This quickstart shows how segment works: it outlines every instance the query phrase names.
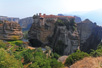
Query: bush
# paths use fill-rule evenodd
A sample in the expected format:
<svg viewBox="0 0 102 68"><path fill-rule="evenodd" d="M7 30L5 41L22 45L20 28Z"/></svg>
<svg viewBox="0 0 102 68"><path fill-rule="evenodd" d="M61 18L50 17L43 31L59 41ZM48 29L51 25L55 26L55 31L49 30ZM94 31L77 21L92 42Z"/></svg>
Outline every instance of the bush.
<svg viewBox="0 0 102 68"><path fill-rule="evenodd" d="M4 43L1 39L0 41L0 48L8 49L6 48L8 48L6 43Z"/></svg>
<svg viewBox="0 0 102 68"><path fill-rule="evenodd" d="M90 55L93 57L98 57L102 56L102 49L98 49L96 50L91 50Z"/></svg>
<svg viewBox="0 0 102 68"><path fill-rule="evenodd" d="M40 56L35 56L34 61L31 65L30 68L51 68L49 59L39 57L41 56L39 55Z"/></svg>
<svg viewBox="0 0 102 68"><path fill-rule="evenodd" d="M0 68L23 68L21 62L15 59L14 56L9 55L4 49L0 49Z"/></svg>
<svg viewBox="0 0 102 68"><path fill-rule="evenodd" d="M39 48L35 50L34 57L39 56L41 58L46 58L46 56L43 52L41 48Z"/></svg>
<svg viewBox="0 0 102 68"><path fill-rule="evenodd" d="M66 60L65 63L65 65L69 66L76 62L77 61L83 59L84 57L88 57L90 55L84 52L80 52L82 51L78 50L74 53L73 53L70 55L69 56Z"/></svg>
<svg viewBox="0 0 102 68"><path fill-rule="evenodd" d="M100 43L97 48L97 50L92 50L94 49L91 50L90 55L94 57L98 57L102 56L102 43Z"/></svg>
<svg viewBox="0 0 102 68"><path fill-rule="evenodd" d="M53 58L59 59L58 58L61 56L59 54L55 53L53 53Z"/></svg>
<svg viewBox="0 0 102 68"><path fill-rule="evenodd" d="M20 46L23 45L23 41L21 40L17 40L15 41L8 41L8 43L9 43L13 46L18 45L16 46Z"/></svg>
<svg viewBox="0 0 102 68"><path fill-rule="evenodd" d="M18 36L12 36L11 39L14 40L19 40L21 38Z"/></svg>
<svg viewBox="0 0 102 68"><path fill-rule="evenodd" d="M63 20L59 19L56 21L56 24L60 26L64 26L64 24Z"/></svg>
<svg viewBox="0 0 102 68"><path fill-rule="evenodd" d="M59 62L54 58L55 59L47 58L46 56L43 52L41 48L37 48L39 49L36 49L34 55L34 59L33 63L28 67L33 68L61 68L65 66L60 62Z"/></svg>
<svg viewBox="0 0 102 68"><path fill-rule="evenodd" d="M64 68L64 65L60 62L59 62L55 59L51 59L50 66L51 64L51 68Z"/></svg>
<svg viewBox="0 0 102 68"><path fill-rule="evenodd" d="M23 51L24 62L25 64L30 62L34 61L34 58L32 50L29 49L27 50L24 52Z"/></svg>

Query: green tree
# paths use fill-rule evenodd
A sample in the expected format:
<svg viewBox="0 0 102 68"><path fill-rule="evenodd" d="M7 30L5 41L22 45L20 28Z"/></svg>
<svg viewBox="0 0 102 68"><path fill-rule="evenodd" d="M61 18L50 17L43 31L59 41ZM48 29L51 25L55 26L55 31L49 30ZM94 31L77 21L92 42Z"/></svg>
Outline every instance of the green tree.
<svg viewBox="0 0 102 68"><path fill-rule="evenodd" d="M7 49L8 47L8 45L1 40L0 41L0 48L2 48Z"/></svg>
<svg viewBox="0 0 102 68"><path fill-rule="evenodd" d="M32 50L29 49L27 50L24 52L23 51L24 62L25 64L30 62L34 61L34 58Z"/></svg>
<svg viewBox="0 0 102 68"><path fill-rule="evenodd" d="M59 62L55 59L51 59L51 63L50 61L51 68L63 68L65 66L60 62Z"/></svg>
<svg viewBox="0 0 102 68"><path fill-rule="evenodd" d="M9 55L2 47L0 50L0 68L23 68L21 62L15 59L14 56Z"/></svg>
<svg viewBox="0 0 102 68"><path fill-rule="evenodd" d="M28 67L33 68L62 68L63 66L63 64L59 62L55 59L47 58L45 54L43 52L41 48L37 48L39 49L36 49L34 55L34 59L33 63Z"/></svg>

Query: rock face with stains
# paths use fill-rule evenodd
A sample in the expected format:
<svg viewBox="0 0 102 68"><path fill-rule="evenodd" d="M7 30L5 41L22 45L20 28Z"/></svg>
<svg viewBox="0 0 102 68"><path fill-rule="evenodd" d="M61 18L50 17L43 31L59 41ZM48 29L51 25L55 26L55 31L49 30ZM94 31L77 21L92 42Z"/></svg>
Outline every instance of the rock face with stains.
<svg viewBox="0 0 102 68"><path fill-rule="evenodd" d="M96 25L96 23L92 23L89 19L87 19L82 22L77 24L78 28L78 30L80 38L80 48L81 50L86 52L90 52L90 49L96 49L98 45L101 41L102 37L102 27Z"/></svg>
<svg viewBox="0 0 102 68"><path fill-rule="evenodd" d="M72 53L78 49L79 45L79 39L78 32L76 26L76 24L74 22L74 17L70 16L63 16L49 15L43 14L45 15L38 14L40 15L35 15L33 16L34 22L31 27L28 33L28 37L30 42L32 46L41 46L48 45L52 48L54 49L52 50L58 53L63 54L69 55L68 54Z"/></svg>
<svg viewBox="0 0 102 68"><path fill-rule="evenodd" d="M22 38L23 36L22 30L19 24L15 22L4 21L0 21L0 39L5 40L18 40Z"/></svg>

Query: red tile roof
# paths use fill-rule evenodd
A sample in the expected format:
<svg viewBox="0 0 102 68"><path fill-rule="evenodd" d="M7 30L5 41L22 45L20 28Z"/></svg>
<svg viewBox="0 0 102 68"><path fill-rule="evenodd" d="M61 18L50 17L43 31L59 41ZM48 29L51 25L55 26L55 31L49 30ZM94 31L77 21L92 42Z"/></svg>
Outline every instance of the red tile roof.
<svg viewBox="0 0 102 68"><path fill-rule="evenodd" d="M63 16L51 15L47 15L43 14L45 15L40 15L41 18L58 18L60 17L65 18L63 17L71 18L75 18L72 16Z"/></svg>

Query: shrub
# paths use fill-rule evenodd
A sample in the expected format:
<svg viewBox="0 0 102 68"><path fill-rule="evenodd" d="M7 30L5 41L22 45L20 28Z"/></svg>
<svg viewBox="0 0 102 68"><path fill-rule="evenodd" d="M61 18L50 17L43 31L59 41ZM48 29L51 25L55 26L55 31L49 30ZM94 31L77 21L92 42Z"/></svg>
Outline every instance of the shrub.
<svg viewBox="0 0 102 68"><path fill-rule="evenodd" d="M94 57L97 57L102 56L102 49L98 49L96 50L91 50L90 55Z"/></svg>
<svg viewBox="0 0 102 68"><path fill-rule="evenodd" d="M32 50L29 49L23 52L24 62L25 64L30 62L34 61L34 58Z"/></svg>
<svg viewBox="0 0 102 68"><path fill-rule="evenodd" d="M8 48L6 43L4 43L1 39L0 41L0 48L8 49L6 48Z"/></svg>
<svg viewBox="0 0 102 68"><path fill-rule="evenodd" d="M39 58L46 58L46 56L43 52L41 48L39 48L35 50L34 57L39 56L41 57Z"/></svg>
<svg viewBox="0 0 102 68"><path fill-rule="evenodd" d="M64 24L63 20L59 19L56 21L56 24L60 26L64 26Z"/></svg>
<svg viewBox="0 0 102 68"><path fill-rule="evenodd" d="M30 68L51 68L49 59L39 57L41 56L39 55L40 56L35 56L34 61L31 65Z"/></svg>
<svg viewBox="0 0 102 68"><path fill-rule="evenodd" d="M32 64L28 66L31 68L61 68L65 66L60 62L59 62L54 58L55 59L47 58L46 56L43 52L41 48L39 48L35 50L34 55L34 60Z"/></svg>
<svg viewBox="0 0 102 68"><path fill-rule="evenodd" d="M23 41L19 40L15 40L17 41L8 41L12 46L16 46L15 45L19 46L23 45Z"/></svg>
<svg viewBox="0 0 102 68"><path fill-rule="evenodd" d="M90 53L91 56L96 57L102 56L102 43L100 43L97 48L97 50L93 50L93 48Z"/></svg>
<svg viewBox="0 0 102 68"><path fill-rule="evenodd" d="M61 56L59 54L55 53L53 54L53 58L59 59L58 58Z"/></svg>
<svg viewBox="0 0 102 68"><path fill-rule="evenodd" d="M79 51L81 50L77 50L76 52L71 54L72 55L69 55L65 62L65 65L69 66L76 62L77 61L83 59L84 57L88 57L90 55L84 52Z"/></svg>
<svg viewBox="0 0 102 68"><path fill-rule="evenodd" d="M0 49L0 68L23 68L21 62L15 59L14 56L9 55L4 49Z"/></svg>
<svg viewBox="0 0 102 68"><path fill-rule="evenodd" d="M14 40L19 40L19 36L12 36L11 39Z"/></svg>
<svg viewBox="0 0 102 68"><path fill-rule="evenodd" d="M51 64L51 68L64 68L64 65L60 62L59 62L55 59L51 59L50 66Z"/></svg>

